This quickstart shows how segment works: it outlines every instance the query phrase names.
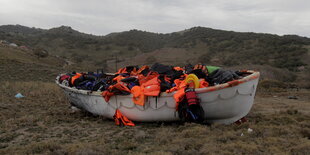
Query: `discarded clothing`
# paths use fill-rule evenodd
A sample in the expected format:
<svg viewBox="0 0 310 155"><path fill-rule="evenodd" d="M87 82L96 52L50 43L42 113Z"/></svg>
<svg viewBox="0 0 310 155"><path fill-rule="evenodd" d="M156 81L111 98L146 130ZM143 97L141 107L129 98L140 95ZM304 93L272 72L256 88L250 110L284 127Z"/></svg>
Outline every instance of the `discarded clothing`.
<svg viewBox="0 0 310 155"><path fill-rule="evenodd" d="M173 68L172 66L162 65L164 64L155 63L151 68L151 70L156 72L160 74L164 74L170 76L173 74Z"/></svg>
<svg viewBox="0 0 310 155"><path fill-rule="evenodd" d="M215 85L225 83L229 81L236 80L234 79L239 79L240 77L233 71L227 70L227 71L220 69L213 71L212 74L209 74L207 79L210 81L208 81L211 85Z"/></svg>

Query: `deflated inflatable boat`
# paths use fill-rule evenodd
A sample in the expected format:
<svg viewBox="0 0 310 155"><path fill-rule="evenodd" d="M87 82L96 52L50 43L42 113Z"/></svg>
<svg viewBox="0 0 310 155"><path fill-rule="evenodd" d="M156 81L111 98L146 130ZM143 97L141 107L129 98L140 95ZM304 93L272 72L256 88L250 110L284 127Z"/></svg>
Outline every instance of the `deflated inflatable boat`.
<svg viewBox="0 0 310 155"><path fill-rule="evenodd" d="M80 90L63 85L56 80L56 82L64 91L70 102L75 106L96 115L101 115L112 120L116 109L120 110L126 117L133 121L145 122L160 121L175 121L179 120L178 113L176 110L176 104L173 95L175 93L161 93L159 97L146 97L145 104L144 106L134 104L132 100L132 95L123 96L119 95L112 96L108 103L105 101L100 92L93 92L85 90ZM201 101L201 105L204 111L206 121L210 123L215 123L228 124L233 123L247 115L252 107L257 86L260 74L254 71L243 71L247 73L247 75L238 80L231 81L227 83L209 87L195 89L196 92Z"/></svg>

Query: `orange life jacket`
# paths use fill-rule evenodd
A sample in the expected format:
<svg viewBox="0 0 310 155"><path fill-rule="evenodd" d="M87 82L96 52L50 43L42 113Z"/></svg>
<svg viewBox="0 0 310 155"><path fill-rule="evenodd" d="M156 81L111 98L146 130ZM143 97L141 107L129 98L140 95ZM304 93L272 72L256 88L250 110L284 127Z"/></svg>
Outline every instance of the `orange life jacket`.
<svg viewBox="0 0 310 155"><path fill-rule="evenodd" d="M146 66L143 66L135 73L140 74L143 70L148 69L149 69L149 66L145 65Z"/></svg>
<svg viewBox="0 0 310 155"><path fill-rule="evenodd" d="M74 81L83 75L80 73L76 73L71 79L71 84L74 85Z"/></svg>
<svg viewBox="0 0 310 155"><path fill-rule="evenodd" d="M181 101L182 101L185 95L185 88L182 88L178 90L173 96L176 102L176 111L178 108L178 106Z"/></svg>
<svg viewBox="0 0 310 155"><path fill-rule="evenodd" d="M135 126L135 124L125 116L123 115L122 114L117 108L113 117L115 121L115 124L119 126L124 126L122 125L127 126Z"/></svg>
<svg viewBox="0 0 310 155"><path fill-rule="evenodd" d="M170 83L171 77L169 77L166 75L165 74L164 79L165 81Z"/></svg>
<svg viewBox="0 0 310 155"><path fill-rule="evenodd" d="M115 84L110 86L108 89L109 90L112 92L113 89L117 89L122 91L131 92L129 88L128 88L126 83L122 82L119 82Z"/></svg>
<svg viewBox="0 0 310 155"><path fill-rule="evenodd" d="M118 70L119 71L115 73L117 74L124 73L127 73L126 68L126 67L122 68L121 68Z"/></svg>
<svg viewBox="0 0 310 155"><path fill-rule="evenodd" d="M133 96L132 99L135 104L139 105L144 106L145 102L145 96L143 91L143 87L138 86L134 86L133 88L132 86L131 92Z"/></svg>
<svg viewBox="0 0 310 155"><path fill-rule="evenodd" d="M141 85L150 80L154 78L154 77L158 77L160 75L156 72L149 72L147 76L145 76L141 74L138 75L139 84Z"/></svg>
<svg viewBox="0 0 310 155"><path fill-rule="evenodd" d="M180 67L174 67L174 70L178 71L182 70L180 71L184 71L184 69Z"/></svg>
<svg viewBox="0 0 310 155"><path fill-rule="evenodd" d="M105 100L107 102L108 102L112 95L113 97L114 93L106 90L101 93L101 94Z"/></svg>
<svg viewBox="0 0 310 155"><path fill-rule="evenodd" d="M127 73L129 73L127 70L127 67L123 67L125 68L121 68L117 71L119 72L116 72L116 74ZM130 73L132 75L136 75L137 69L136 67L133 67L133 69Z"/></svg>
<svg viewBox="0 0 310 155"><path fill-rule="evenodd" d="M200 79L199 82L199 88L204 88L209 86L209 83L204 80L206 79Z"/></svg>
<svg viewBox="0 0 310 155"><path fill-rule="evenodd" d="M113 90L117 89L122 91L131 92L129 88L128 90L128 88L124 82L119 82L113 85L110 85L107 90L103 91L101 95L103 96L106 102L108 102L110 98L111 97L116 94L113 93Z"/></svg>
<svg viewBox="0 0 310 155"><path fill-rule="evenodd" d="M168 93L170 93L174 91L178 90L182 88L184 88L188 85L185 80L175 79L174 82L176 86L172 88L171 89L166 91Z"/></svg>
<svg viewBox="0 0 310 155"><path fill-rule="evenodd" d="M149 80L146 82L142 84L143 89L144 87L143 93L144 91L144 95L149 96L158 96L160 92L160 84L158 78L159 77L154 77L153 79Z"/></svg>
<svg viewBox="0 0 310 155"><path fill-rule="evenodd" d="M137 69L135 66L132 71L130 73L131 76L133 76L137 75L138 70Z"/></svg>
<svg viewBox="0 0 310 155"><path fill-rule="evenodd" d="M121 75L119 75L117 76L114 78L113 77L113 81L119 82L123 79L124 79L126 78Z"/></svg>

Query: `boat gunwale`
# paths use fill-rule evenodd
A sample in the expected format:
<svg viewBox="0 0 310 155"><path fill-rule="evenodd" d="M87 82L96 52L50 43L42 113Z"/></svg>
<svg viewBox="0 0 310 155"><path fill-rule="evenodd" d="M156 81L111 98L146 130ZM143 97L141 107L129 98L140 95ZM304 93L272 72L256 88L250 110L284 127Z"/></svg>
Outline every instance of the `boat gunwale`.
<svg viewBox="0 0 310 155"><path fill-rule="evenodd" d="M196 94L205 93L206 93L223 89L231 87L234 87L246 82L254 80L259 78L260 74L258 71L248 70L244 70L240 72L248 73L251 74L237 80L229 81L229 82L213 86L202 88L198 88L194 90L198 93ZM93 96L101 96L102 92L95 91L85 90L76 89L75 87L70 87L60 84L58 80L56 80L56 84L60 86L63 89L73 92L86 95ZM173 96L176 92L176 91L171 93L161 92L159 96L160 97L169 97ZM132 94L128 94L130 95L115 95L117 96L128 97L132 97ZM59 74L58 77L62 75L64 74ZM57 77L56 79L58 79Z"/></svg>

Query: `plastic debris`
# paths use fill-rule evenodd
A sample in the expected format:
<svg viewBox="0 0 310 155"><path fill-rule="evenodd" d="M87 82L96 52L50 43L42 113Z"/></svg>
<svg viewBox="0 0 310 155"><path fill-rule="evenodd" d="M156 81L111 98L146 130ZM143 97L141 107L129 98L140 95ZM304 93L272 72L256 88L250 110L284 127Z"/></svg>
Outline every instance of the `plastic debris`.
<svg viewBox="0 0 310 155"><path fill-rule="evenodd" d="M80 111L80 109L74 106L71 106L70 109L71 109L71 113L75 113Z"/></svg>
<svg viewBox="0 0 310 155"><path fill-rule="evenodd" d="M26 97L21 94L22 93L17 93L15 96L15 98L21 98Z"/></svg>
<svg viewBox="0 0 310 155"><path fill-rule="evenodd" d="M242 132L240 136L244 136L244 134Z"/></svg>
<svg viewBox="0 0 310 155"><path fill-rule="evenodd" d="M253 129L249 128L248 128L247 132L249 133L253 132Z"/></svg>

